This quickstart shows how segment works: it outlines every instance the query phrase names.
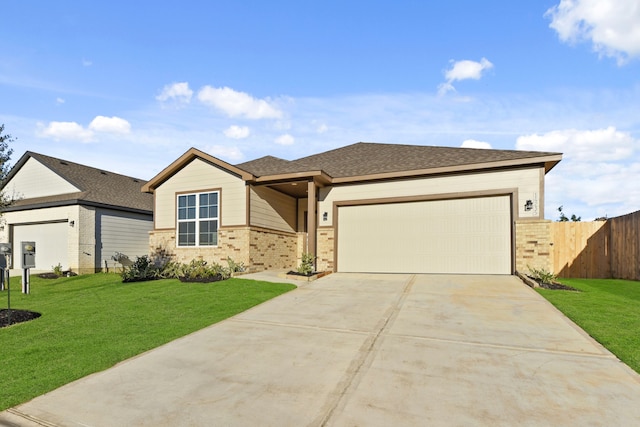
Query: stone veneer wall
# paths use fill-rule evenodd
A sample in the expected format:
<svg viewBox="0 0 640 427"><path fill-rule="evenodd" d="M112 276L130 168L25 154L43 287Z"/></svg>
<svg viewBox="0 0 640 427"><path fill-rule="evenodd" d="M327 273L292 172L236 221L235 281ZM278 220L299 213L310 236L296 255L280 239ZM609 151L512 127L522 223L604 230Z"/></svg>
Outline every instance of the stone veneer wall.
<svg viewBox="0 0 640 427"><path fill-rule="evenodd" d="M335 268L334 263L334 228L323 228L318 228L317 239L317 271L334 271Z"/></svg>
<svg viewBox="0 0 640 427"><path fill-rule="evenodd" d="M175 230L154 230L150 232L150 253L166 256L177 262L187 263L194 259L200 259L225 265L228 256L236 262L242 262L247 267L247 271L253 272L271 269L293 269L296 265L298 238L296 234L246 227L221 228L218 233L218 247L176 248L175 239Z"/></svg>
<svg viewBox="0 0 640 427"><path fill-rule="evenodd" d="M553 253L550 220L518 220L515 225L516 241L516 271L523 273L527 273L530 268L543 269L553 273Z"/></svg>
<svg viewBox="0 0 640 427"><path fill-rule="evenodd" d="M296 233L277 232L279 231L252 228L251 230L249 247L250 251L248 267L250 271L275 270L285 269L290 270L296 268L296 262L298 242L298 237Z"/></svg>
<svg viewBox="0 0 640 427"><path fill-rule="evenodd" d="M223 228L219 230L218 240L220 246L212 247L176 248L175 235L175 230L154 230L150 232L150 253L153 255L160 255L168 257L173 261L184 263L188 263L194 259L199 259L225 265L228 256L236 262L241 262L249 267L249 242L250 230L246 227L241 228Z"/></svg>

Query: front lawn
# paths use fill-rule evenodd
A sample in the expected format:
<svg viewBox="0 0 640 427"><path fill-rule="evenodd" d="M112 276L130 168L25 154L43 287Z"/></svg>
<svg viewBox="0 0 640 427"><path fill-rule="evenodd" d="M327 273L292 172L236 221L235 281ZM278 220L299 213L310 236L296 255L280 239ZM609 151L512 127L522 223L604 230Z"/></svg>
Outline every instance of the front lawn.
<svg viewBox="0 0 640 427"><path fill-rule="evenodd" d="M292 289L293 285L272 283L235 278L210 284L182 283L177 280L163 280L123 284L118 274L96 274L51 280L31 276L31 294L21 295L20 277L11 277L11 308L34 311L43 314L40 318L0 329L0 411L11 407L89 374L106 369L119 362L234 315ZM7 291L0 292L0 308L7 308Z"/></svg>
<svg viewBox="0 0 640 427"><path fill-rule="evenodd" d="M577 289L582 292L551 290L537 288L538 292L594 338L612 352L621 360L637 372L640 372L640 282L623 280L607 279L560 279L561 283L568 285Z"/></svg>

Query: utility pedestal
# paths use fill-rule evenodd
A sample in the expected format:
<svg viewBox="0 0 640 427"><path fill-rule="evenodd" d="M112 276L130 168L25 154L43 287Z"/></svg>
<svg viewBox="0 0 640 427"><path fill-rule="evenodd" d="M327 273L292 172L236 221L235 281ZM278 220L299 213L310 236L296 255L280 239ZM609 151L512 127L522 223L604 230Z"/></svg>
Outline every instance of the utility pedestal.
<svg viewBox="0 0 640 427"><path fill-rule="evenodd" d="M30 294L30 283L29 268L36 268L35 261L36 246L35 242L25 242L21 242L22 266L23 270L22 279L22 293L26 294Z"/></svg>

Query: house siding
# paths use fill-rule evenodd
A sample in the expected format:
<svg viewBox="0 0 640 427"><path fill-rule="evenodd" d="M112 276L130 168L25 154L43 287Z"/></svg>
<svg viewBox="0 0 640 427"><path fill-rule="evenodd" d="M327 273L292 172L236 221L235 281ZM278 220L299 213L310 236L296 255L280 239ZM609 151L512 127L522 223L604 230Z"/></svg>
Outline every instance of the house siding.
<svg viewBox="0 0 640 427"><path fill-rule="evenodd" d="M436 177L338 186L319 188L319 194L318 213L321 218L327 212L327 221L320 220L319 226L335 226L333 215L333 203L348 200L359 200L444 194L467 193L478 191L488 191L509 188L517 188L517 203L518 209L517 216L524 218L539 218L543 216L543 209L540 203L543 184L540 179L540 168L532 168ZM526 200L533 200L534 209L526 211L524 207Z"/></svg>
<svg viewBox="0 0 640 427"><path fill-rule="evenodd" d="M296 232L297 208L296 199L284 194L266 187L251 187L250 192L250 225L279 231L292 232Z"/></svg>
<svg viewBox="0 0 640 427"><path fill-rule="evenodd" d="M155 229L174 229L176 225L176 197L177 193L197 192L215 189L221 190L220 210L221 227L230 226L246 225L246 191L244 181L240 178L199 159L195 159L179 171L155 190L155 207L154 211Z"/></svg>
<svg viewBox="0 0 640 427"><path fill-rule="evenodd" d="M7 184L5 190L6 195L18 199L25 199L50 196L79 192L80 190L67 181L33 158L29 158L26 162Z"/></svg>
<svg viewBox="0 0 640 427"><path fill-rule="evenodd" d="M96 249L97 254L96 259L96 268L100 270L106 267L109 270L117 267L121 267L121 263L116 263L112 258L116 251L126 255L132 262L137 257L149 254L148 239L149 233L153 227L153 223L150 216L132 213L128 214L112 210L101 209L96 212L96 228L98 232L97 236L100 243Z"/></svg>

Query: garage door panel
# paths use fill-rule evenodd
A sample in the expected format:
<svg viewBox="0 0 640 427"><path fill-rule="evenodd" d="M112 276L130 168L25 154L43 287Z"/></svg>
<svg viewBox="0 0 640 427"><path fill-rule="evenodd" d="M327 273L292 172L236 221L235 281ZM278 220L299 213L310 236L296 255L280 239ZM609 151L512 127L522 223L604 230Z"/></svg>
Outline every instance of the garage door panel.
<svg viewBox="0 0 640 427"><path fill-rule="evenodd" d="M509 195L479 198L340 207L338 215L338 270L346 272L393 272L511 274L511 204Z"/></svg>
<svg viewBox="0 0 640 427"><path fill-rule="evenodd" d="M35 270L42 270L49 271L59 264L65 269L69 269L68 256L68 233L69 227L67 222L54 222L48 223L21 225L13 225L13 268L21 268L20 253L20 245L22 241L34 241L36 244L36 266Z"/></svg>

